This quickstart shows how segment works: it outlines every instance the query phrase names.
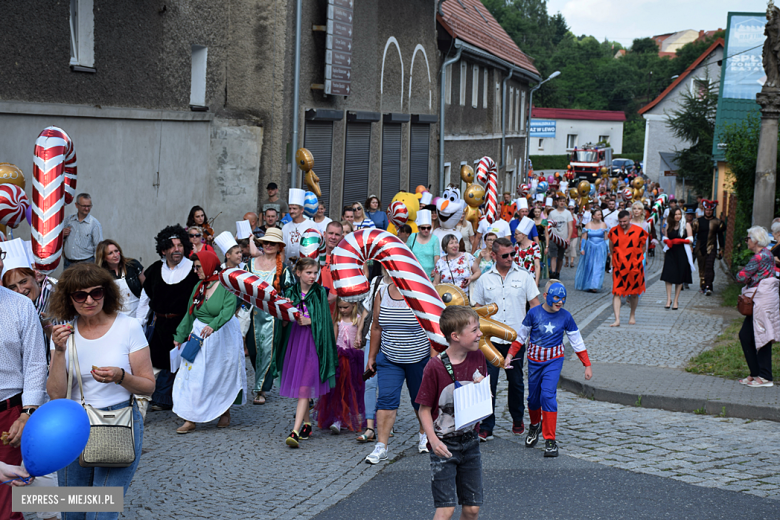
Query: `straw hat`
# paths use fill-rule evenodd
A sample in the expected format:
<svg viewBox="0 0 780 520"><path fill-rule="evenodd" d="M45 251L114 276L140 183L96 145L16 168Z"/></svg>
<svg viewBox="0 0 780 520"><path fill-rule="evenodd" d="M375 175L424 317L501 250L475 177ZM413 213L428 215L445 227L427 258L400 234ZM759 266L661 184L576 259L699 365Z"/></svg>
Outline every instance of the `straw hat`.
<svg viewBox="0 0 780 520"><path fill-rule="evenodd" d="M278 243L282 247L286 246L284 241L282 231L277 228L273 227L268 229L263 237L259 239L262 242L267 242Z"/></svg>

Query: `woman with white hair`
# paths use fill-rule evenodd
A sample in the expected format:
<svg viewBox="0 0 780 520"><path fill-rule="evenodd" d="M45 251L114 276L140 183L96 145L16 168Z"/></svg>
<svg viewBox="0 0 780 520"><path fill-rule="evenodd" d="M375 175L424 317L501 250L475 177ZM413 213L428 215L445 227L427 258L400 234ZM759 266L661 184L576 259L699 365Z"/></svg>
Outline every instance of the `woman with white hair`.
<svg viewBox="0 0 780 520"><path fill-rule="evenodd" d="M748 377L738 381L749 387L773 387L773 380L771 362L771 352L772 342L780 340L780 282L775 275L775 260L767 246L771 240L765 228L756 225L747 230L746 246L755 254L744 268L736 276L738 281L745 284L741 294L753 300L752 315L746 316L739 334L739 337L750 373Z"/></svg>
<svg viewBox="0 0 780 520"><path fill-rule="evenodd" d="M775 265L780 267L780 218L776 218L772 221L771 228L771 233L774 240L775 244L771 251L774 257Z"/></svg>

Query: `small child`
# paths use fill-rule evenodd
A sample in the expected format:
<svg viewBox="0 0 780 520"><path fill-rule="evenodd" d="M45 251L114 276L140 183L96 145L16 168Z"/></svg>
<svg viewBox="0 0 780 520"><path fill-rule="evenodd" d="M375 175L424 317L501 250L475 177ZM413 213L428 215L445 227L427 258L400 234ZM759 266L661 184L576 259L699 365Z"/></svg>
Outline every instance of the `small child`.
<svg viewBox="0 0 780 520"><path fill-rule="evenodd" d="M566 333L573 349L585 367L585 379L590 380L592 376L591 364L581 334L571 314L563 308L567 293L564 285L555 279L547 283L544 292L544 303L533 308L527 313L517 334L517 340L511 346L505 359L505 368L512 368L510 363L523 344L527 344L528 370L528 409L531 423L524 446L530 448L536 445L541 430L546 441L544 457L558 457L558 448L555 438L557 419L557 387L564 360L563 334Z"/></svg>
<svg viewBox="0 0 780 520"><path fill-rule="evenodd" d="M419 418L429 441L431 468L431 486L436 512L434 518L446 520L452 518L457 502L462 506L461 519L476 519L483 501L482 470L478 431L479 424L459 430L455 429L454 391L457 386L481 382L487 373L486 359L479 349L479 341L482 335L479 326L479 318L475 311L469 307L453 305L445 308L440 317L440 327L449 345L446 351L428 362L425 368L416 401L420 405Z"/></svg>
<svg viewBox="0 0 780 520"><path fill-rule="evenodd" d="M285 295L301 311L301 315L296 322L275 328L274 340L276 368L281 374L279 392L281 396L298 399L294 427L285 443L292 448L299 448L299 440L308 439L312 431L309 408L309 400L326 394L334 387L337 361L337 350L327 298L327 290L315 282L319 273L319 263L309 258L302 258L296 263L295 273L300 281L285 291Z"/></svg>
<svg viewBox="0 0 780 520"><path fill-rule="evenodd" d="M315 408L318 425L321 429L328 428L337 436L343 426L354 432L360 430L363 426L365 414L364 396L365 384L362 377L364 365L364 355L357 345L357 340L362 328L363 318L358 315L357 305L338 298L336 304L336 310L333 315L334 329L338 351L338 365L336 371L336 385L329 393L319 399Z"/></svg>

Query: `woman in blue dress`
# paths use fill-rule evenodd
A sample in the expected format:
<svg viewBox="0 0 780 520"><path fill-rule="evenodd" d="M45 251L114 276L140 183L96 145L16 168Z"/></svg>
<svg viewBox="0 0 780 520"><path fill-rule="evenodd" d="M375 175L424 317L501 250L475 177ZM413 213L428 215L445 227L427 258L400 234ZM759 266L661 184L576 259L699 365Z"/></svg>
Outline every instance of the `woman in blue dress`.
<svg viewBox="0 0 780 520"><path fill-rule="evenodd" d="M609 230L607 226L603 221L603 214L601 209L594 209L592 215L592 220L584 226L581 241L580 253L584 258L578 263L575 279L575 289L597 293L602 288L608 251L608 244L604 234Z"/></svg>

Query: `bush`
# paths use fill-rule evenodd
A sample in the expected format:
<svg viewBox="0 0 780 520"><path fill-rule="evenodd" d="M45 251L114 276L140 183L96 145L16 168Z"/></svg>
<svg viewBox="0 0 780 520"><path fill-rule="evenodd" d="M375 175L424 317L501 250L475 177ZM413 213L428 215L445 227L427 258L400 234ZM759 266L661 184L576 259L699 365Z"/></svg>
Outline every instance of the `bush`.
<svg viewBox="0 0 780 520"><path fill-rule="evenodd" d="M547 170L551 169L556 170L566 170L570 161L570 155L532 155L529 157L535 170Z"/></svg>
<svg viewBox="0 0 780 520"><path fill-rule="evenodd" d="M636 163L642 162L643 160L643 153L622 153L624 154L619 154L613 155L613 159L622 158L630 159L634 161Z"/></svg>

